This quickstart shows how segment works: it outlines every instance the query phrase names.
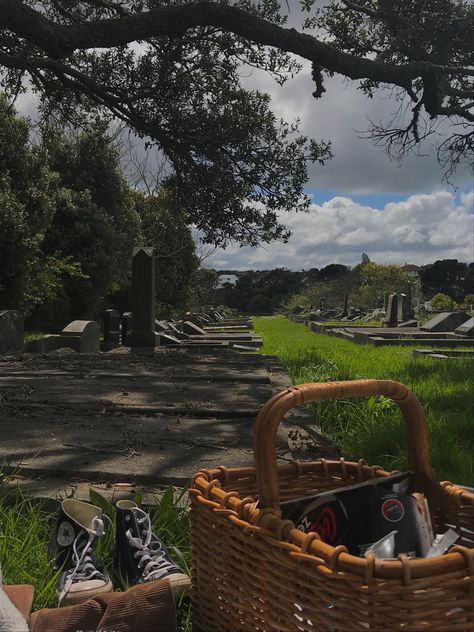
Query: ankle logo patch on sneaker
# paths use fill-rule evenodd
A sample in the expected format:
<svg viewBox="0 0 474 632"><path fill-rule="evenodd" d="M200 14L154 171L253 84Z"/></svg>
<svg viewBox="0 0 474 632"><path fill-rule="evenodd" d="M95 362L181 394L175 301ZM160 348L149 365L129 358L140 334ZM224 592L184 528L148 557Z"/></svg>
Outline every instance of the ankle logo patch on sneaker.
<svg viewBox="0 0 474 632"><path fill-rule="evenodd" d="M75 534L73 526L67 521L63 521L59 525L56 538L57 542L60 546L65 547L70 546L73 542L75 538Z"/></svg>

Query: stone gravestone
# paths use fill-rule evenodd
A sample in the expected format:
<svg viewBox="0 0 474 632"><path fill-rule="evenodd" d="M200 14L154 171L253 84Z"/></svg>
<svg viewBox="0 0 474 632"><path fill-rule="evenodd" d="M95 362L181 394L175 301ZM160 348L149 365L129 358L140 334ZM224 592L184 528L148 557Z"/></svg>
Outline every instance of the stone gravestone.
<svg viewBox="0 0 474 632"><path fill-rule="evenodd" d="M103 314L103 323L104 345L106 349L120 344L120 313L114 309L107 309Z"/></svg>
<svg viewBox="0 0 474 632"><path fill-rule="evenodd" d="M469 319L469 315L465 312L461 311L455 312L444 312L439 314L420 327L420 330L432 332L452 332Z"/></svg>
<svg viewBox="0 0 474 632"><path fill-rule="evenodd" d="M467 320L455 329L455 333L459 335L467 336L471 336L470 337L474 336L474 317L472 317L468 320Z"/></svg>
<svg viewBox="0 0 474 632"><path fill-rule="evenodd" d="M174 336L170 334L160 333L159 336L160 346L167 346L180 345L181 341Z"/></svg>
<svg viewBox="0 0 474 632"><path fill-rule="evenodd" d="M397 322L399 323L403 322L408 319L406 315L407 313L407 298L406 294L402 293L398 295L397 314Z"/></svg>
<svg viewBox="0 0 474 632"><path fill-rule="evenodd" d="M159 333L169 333L171 329L170 325L167 321L155 319L155 331Z"/></svg>
<svg viewBox="0 0 474 632"><path fill-rule="evenodd" d="M414 312L413 306L412 289L412 285L409 281L407 288L407 306L406 315L407 319L413 319L415 315Z"/></svg>
<svg viewBox="0 0 474 632"><path fill-rule="evenodd" d="M19 352L23 351L24 347L24 333L23 316L17 310L4 310L0 312L0 354Z"/></svg>
<svg viewBox="0 0 474 632"><path fill-rule="evenodd" d="M76 320L67 325L61 332L61 338L66 344L60 346L68 346L80 353L98 353L100 350L100 329L98 324L94 321Z"/></svg>
<svg viewBox="0 0 474 632"><path fill-rule="evenodd" d="M343 317L347 317L348 315L348 293L345 293L344 296L344 303L342 315Z"/></svg>
<svg viewBox="0 0 474 632"><path fill-rule="evenodd" d="M183 333L190 335L204 335L207 333L203 329L193 323L192 323L188 321L184 321L182 325L182 329Z"/></svg>
<svg viewBox="0 0 474 632"><path fill-rule="evenodd" d="M125 312L122 314L121 321L122 341L122 345L127 346L130 344L129 339L131 332L132 334L133 321L133 317L132 312Z"/></svg>
<svg viewBox="0 0 474 632"><path fill-rule="evenodd" d="M388 302L387 306L386 315L384 321L388 327L397 327L398 305L398 298L397 294L391 294L388 298Z"/></svg>
<svg viewBox="0 0 474 632"><path fill-rule="evenodd" d="M132 348L154 349L156 345L155 324L155 258L153 248L140 247L135 249L133 254L132 269L132 301L133 323L133 331L131 335L127 337L129 343Z"/></svg>

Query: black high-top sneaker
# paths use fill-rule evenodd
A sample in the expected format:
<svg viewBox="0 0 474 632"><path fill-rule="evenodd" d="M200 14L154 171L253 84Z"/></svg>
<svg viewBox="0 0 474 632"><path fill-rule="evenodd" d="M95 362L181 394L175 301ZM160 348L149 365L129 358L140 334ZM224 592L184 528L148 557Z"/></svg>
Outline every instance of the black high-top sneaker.
<svg viewBox="0 0 474 632"><path fill-rule="evenodd" d="M94 541L104 534L104 522L101 509L90 504L72 499L67 499L62 502L56 526L49 544L48 553L50 557L54 559L54 569L60 571L56 584L59 596L59 605L73 605L87 600L99 594L110 592L114 589L109 578L103 571L102 565L95 559L93 552Z"/></svg>
<svg viewBox="0 0 474 632"><path fill-rule="evenodd" d="M191 585L190 578L172 561L169 553L165 546L152 531L150 516L132 501L122 500L116 503L116 561L117 567L123 579L131 585L134 585L164 578L169 579L170 585L174 592L186 594L190 591Z"/></svg>

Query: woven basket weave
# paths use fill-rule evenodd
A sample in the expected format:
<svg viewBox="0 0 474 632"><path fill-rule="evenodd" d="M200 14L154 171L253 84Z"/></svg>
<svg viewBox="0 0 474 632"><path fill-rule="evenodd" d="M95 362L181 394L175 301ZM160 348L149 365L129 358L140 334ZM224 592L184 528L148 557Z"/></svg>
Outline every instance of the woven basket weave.
<svg viewBox="0 0 474 632"><path fill-rule="evenodd" d="M285 390L268 401L258 415L254 431L255 467L203 469L195 475L190 489L192 518L191 540L193 581L193 619L197 629L206 632L267 631L309 631L391 630L416 631L433 630L450 632L474 630L474 494L448 482L438 484L430 464L426 423L421 406L411 391L401 384L392 381L359 380L350 382L307 384ZM277 465L275 457L276 434L279 423L291 408L307 402L381 394L395 401L401 409L407 427L409 464L417 490L424 490L434 514L436 533L442 533L451 525L462 535L457 545L445 555L428 559L377 560L349 555L344 546L333 547L321 541L315 533L305 534L295 528L292 522L280 518L279 502L391 474L378 466L369 466L365 462L325 461Z"/></svg>

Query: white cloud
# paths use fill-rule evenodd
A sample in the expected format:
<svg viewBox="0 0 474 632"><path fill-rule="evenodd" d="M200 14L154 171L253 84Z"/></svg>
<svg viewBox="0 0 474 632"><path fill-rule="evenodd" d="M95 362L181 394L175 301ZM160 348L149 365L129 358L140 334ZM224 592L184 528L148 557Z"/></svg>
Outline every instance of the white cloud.
<svg viewBox="0 0 474 632"><path fill-rule="evenodd" d="M381 263L404 263L427 264L437 259L454 258L463 261L472 261L474 257L474 216L472 211L474 192L461 195L459 201L450 191L439 191L428 194L415 194L400 202L386 204L382 211L360 204L347 197L337 196L320 205L312 204L309 212L289 215L279 218L286 224L293 234L288 244L275 243L265 247L254 248L233 246L225 250L218 249L206 262L208 266L223 269L268 269L278 267L297 269L319 268L332 263L354 265L360 261L362 252L366 252L372 260Z"/></svg>

